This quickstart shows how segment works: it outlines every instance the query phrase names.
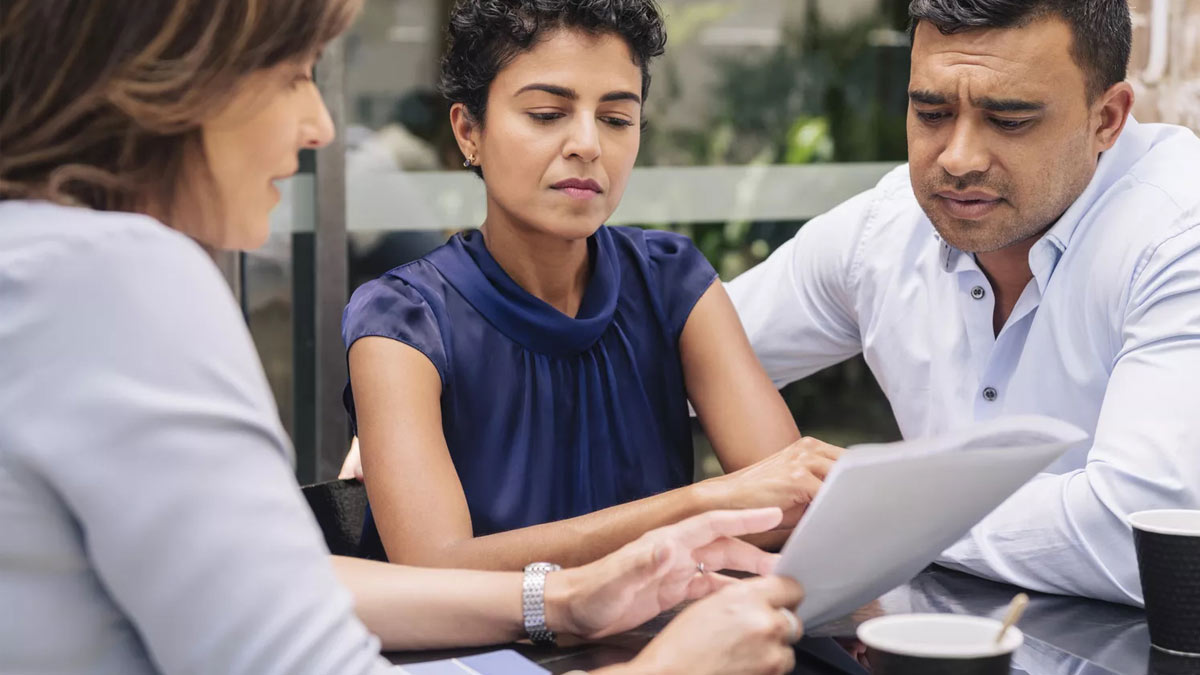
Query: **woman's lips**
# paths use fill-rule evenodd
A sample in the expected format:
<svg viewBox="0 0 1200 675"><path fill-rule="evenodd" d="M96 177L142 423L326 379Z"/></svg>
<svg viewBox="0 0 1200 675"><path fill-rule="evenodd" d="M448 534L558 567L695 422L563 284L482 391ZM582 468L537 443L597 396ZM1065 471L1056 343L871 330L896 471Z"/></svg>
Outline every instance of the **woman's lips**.
<svg viewBox="0 0 1200 675"><path fill-rule="evenodd" d="M590 189L576 188L559 188L559 191L573 199L586 201L597 197L599 193Z"/></svg>
<svg viewBox="0 0 1200 675"><path fill-rule="evenodd" d="M589 179L582 179L574 178L560 181L554 184L552 188L573 199L584 201L593 199L603 192L602 188L596 181Z"/></svg>

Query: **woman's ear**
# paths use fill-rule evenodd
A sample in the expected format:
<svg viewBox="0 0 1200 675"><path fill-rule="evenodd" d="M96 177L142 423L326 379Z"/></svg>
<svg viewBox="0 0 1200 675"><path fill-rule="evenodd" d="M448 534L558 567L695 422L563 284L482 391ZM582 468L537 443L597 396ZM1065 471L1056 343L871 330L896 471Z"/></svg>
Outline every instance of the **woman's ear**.
<svg viewBox="0 0 1200 675"><path fill-rule="evenodd" d="M451 127L464 158L472 165L478 165L478 155L480 126L463 103L459 102L453 104L450 110Z"/></svg>

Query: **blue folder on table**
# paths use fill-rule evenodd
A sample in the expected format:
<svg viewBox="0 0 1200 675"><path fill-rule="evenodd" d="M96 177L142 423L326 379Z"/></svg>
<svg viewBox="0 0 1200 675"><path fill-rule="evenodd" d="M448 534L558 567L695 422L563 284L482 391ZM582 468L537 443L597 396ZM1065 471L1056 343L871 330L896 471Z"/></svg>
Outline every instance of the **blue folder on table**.
<svg viewBox="0 0 1200 675"><path fill-rule="evenodd" d="M400 666L396 666L396 675L547 675L551 672L541 667L512 650L501 650L472 656Z"/></svg>

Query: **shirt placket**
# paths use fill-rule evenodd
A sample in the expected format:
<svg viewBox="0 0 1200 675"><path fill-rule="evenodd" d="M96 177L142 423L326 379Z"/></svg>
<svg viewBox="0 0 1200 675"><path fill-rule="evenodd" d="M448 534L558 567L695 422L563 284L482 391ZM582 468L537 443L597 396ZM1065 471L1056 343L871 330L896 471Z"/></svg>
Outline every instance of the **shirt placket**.
<svg viewBox="0 0 1200 675"><path fill-rule="evenodd" d="M978 344L980 349L976 362L981 363L980 374L974 398L974 416L977 421L991 420L1005 413L1008 407L1005 403L1008 388L1042 298L1044 285L1047 283L1057 257L1050 241L1040 241L1030 253L1030 262L1034 276L1023 291L1001 331L995 336L993 326L994 300L990 300L993 294L989 282L973 260L969 268L961 274L966 283L971 284L965 303L974 302L982 307L977 311L970 312L969 327L973 357Z"/></svg>
<svg viewBox="0 0 1200 675"><path fill-rule="evenodd" d="M992 318L995 306L992 290L984 274L973 263L958 272L958 301L970 352L969 372L963 375L970 378L970 385L974 390L974 402L973 411L975 419L981 419L981 413L987 413L981 409L980 402L995 403L998 397L998 391L992 382L993 356L997 342L992 326ZM992 400L984 401L985 389Z"/></svg>

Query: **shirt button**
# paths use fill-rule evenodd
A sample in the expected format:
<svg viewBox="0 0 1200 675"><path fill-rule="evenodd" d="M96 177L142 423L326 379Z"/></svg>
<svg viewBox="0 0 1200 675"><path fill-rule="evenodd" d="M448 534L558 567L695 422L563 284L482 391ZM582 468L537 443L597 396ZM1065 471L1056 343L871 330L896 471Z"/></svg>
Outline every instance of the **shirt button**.
<svg viewBox="0 0 1200 675"><path fill-rule="evenodd" d="M998 397L998 393L996 389L992 387L987 387L983 390L982 394L985 400L989 402L995 401Z"/></svg>
<svg viewBox="0 0 1200 675"><path fill-rule="evenodd" d="M986 293L984 288L981 286L975 286L971 291L971 295L973 299L979 300L983 299Z"/></svg>

